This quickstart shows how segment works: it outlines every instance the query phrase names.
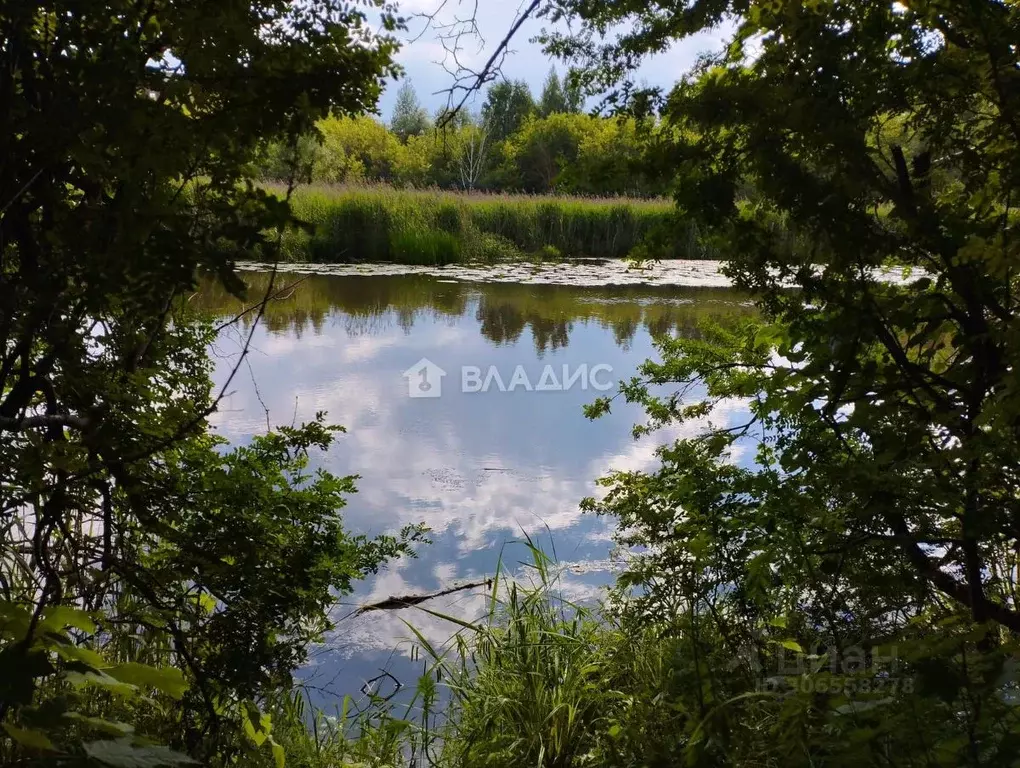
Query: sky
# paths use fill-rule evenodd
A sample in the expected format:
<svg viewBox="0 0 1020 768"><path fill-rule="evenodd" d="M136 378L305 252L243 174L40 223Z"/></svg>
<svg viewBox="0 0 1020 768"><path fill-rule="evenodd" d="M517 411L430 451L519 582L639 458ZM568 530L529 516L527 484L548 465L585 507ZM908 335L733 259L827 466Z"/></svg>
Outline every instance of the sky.
<svg viewBox="0 0 1020 768"><path fill-rule="evenodd" d="M399 14L409 19L408 30L399 34L407 41L397 57L423 105L433 112L446 105L448 95L442 92L451 86L453 77L443 69L444 49L433 28L428 28L421 14L430 13L441 7L442 0L399 0ZM461 59L479 70L518 16L521 0L447 0L437 17L440 23L470 17L477 4L476 16L480 38L465 40ZM565 63L549 58L532 39L548 26L548 20L531 18L522 25L511 45L511 51L502 68L502 77L526 80L537 99L550 69L554 64L561 75L566 69ZM726 30L717 30L676 43L671 49L648 60L639 72L638 79L652 86L670 86L691 68L700 53L719 49ZM382 117L389 120L399 83L390 83L381 99L379 106ZM479 96L471 108L477 111L484 98Z"/></svg>

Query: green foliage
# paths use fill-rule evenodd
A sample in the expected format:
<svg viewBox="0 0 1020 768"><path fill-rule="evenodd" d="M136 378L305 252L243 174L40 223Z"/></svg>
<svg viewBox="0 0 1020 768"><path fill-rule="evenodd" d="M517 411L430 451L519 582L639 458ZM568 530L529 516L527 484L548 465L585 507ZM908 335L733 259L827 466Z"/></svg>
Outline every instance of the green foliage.
<svg viewBox="0 0 1020 768"><path fill-rule="evenodd" d="M557 189L557 182L564 170L577 162L583 135L589 121L595 119L584 116L573 116L560 113L539 120L530 119L504 145L504 163L511 170L508 175L520 182L520 188L529 192L541 192Z"/></svg>
<svg viewBox="0 0 1020 768"><path fill-rule="evenodd" d="M550 245L565 257L623 258L651 237L646 248L661 258L706 258L707 251L689 236L684 225L676 223L673 210L667 201L449 193L370 187L325 188L313 187L299 189L292 195L292 205L298 219L305 223L310 233L291 233L284 246L288 259L296 261L336 262L349 261L406 261L417 263L412 250L394 250L395 236L408 245L414 237L433 238L419 233L438 231L449 233L458 243L457 254L449 253L458 260L491 260L498 250L509 256L535 253ZM512 245L512 249L496 246L497 242ZM414 233L409 240L403 233Z"/></svg>
<svg viewBox="0 0 1020 768"><path fill-rule="evenodd" d="M754 731L770 713L759 708L758 700L778 698L770 693L734 702L717 702L705 697L705 667L689 661L692 650L711 658L713 637L696 625L685 625L683 634L665 635L654 629L623 623L599 607L574 604L562 595L556 564L532 545L532 558L516 579L500 567L492 585L488 614L473 624L423 608L431 616L449 619L458 633L442 646L433 644L407 622L427 665L411 701L398 709L381 700L359 710L357 738L346 724L353 707L346 699L336 721L340 727L315 725L314 736L295 731L288 754L312 755L307 764L324 766L359 758L371 764L414 763L416 759L438 766L560 766L677 765L696 762L717 733L706 726L727 706L747 718L745 723L732 719L732 734L741 737L748 757L767 746L767 733ZM744 671L737 666L712 682L743 678ZM436 706L443 693L451 699L442 710Z"/></svg>
<svg viewBox="0 0 1020 768"><path fill-rule="evenodd" d="M431 125L428 113L420 104L415 91L409 80L404 82L398 91L393 113L390 124L390 128L405 144L409 137L422 135L428 131Z"/></svg>
<svg viewBox="0 0 1020 768"><path fill-rule="evenodd" d="M542 93L537 106L539 115L546 117L553 114L568 112L567 102L563 87L555 68L551 68L544 84Z"/></svg>
<svg viewBox="0 0 1020 768"><path fill-rule="evenodd" d="M509 180L519 188L533 192L556 191L561 193L591 195L625 194L636 196L649 196L658 188L647 176L643 159L645 145L634 120L601 118L589 115L560 113L543 119L531 119L502 146L502 166L500 170L504 181Z"/></svg>
<svg viewBox="0 0 1020 768"><path fill-rule="evenodd" d="M304 135L296 143L267 143L259 161L259 172L265 180L287 181L293 172L298 183L344 183L385 182L401 187L457 189L475 188L607 196L653 197L669 187L651 171L644 155L661 138L655 130L640 126L635 120L598 117L559 110L543 118L529 112L509 135L503 136L493 116L485 114L478 125L466 117L440 129L425 125L413 131L391 131L370 116L327 118L317 124L318 136ZM474 161L477 165L473 174L464 174Z"/></svg>
<svg viewBox="0 0 1020 768"><path fill-rule="evenodd" d="M3 165L0 171L0 732L0 762L125 766L229 763L256 748L241 737L255 701L278 686L286 686L309 641L322 636L326 607L355 580L409 549L420 531L369 541L347 534L338 515L353 480L308 470L309 451L327 448L336 430L321 421L264 435L232 451L210 435L207 419L217 406L207 349L216 331L190 314L181 298L192 292L200 268L236 294L244 289L232 266L240 258L276 259L279 233L291 219L287 202L255 184L253 161L269 144L291 148L272 161L285 166L311 149L304 137L328 114L355 115L372 107L393 64L395 18L378 2L371 30L360 10L331 0L228 3L43 3L0 6ZM261 724L262 747L279 755Z"/></svg>
<svg viewBox="0 0 1020 768"><path fill-rule="evenodd" d="M561 113L579 113L583 105L583 98L575 78L569 76L562 81L553 66L550 71L544 84L540 100L537 106L538 114L543 117Z"/></svg>
<svg viewBox="0 0 1020 768"><path fill-rule="evenodd" d="M333 117L320 121L317 125L321 138L321 144L314 148L311 160L311 175L309 180L317 180L329 183L356 182L372 179L390 181L398 179L398 169L402 168L404 152L396 136L370 116L361 115L356 117Z"/></svg>
<svg viewBox="0 0 1020 768"><path fill-rule="evenodd" d="M180 765L194 762L187 755L150 745L136 734L134 725L109 714L109 709L89 705L98 696L114 697L132 709L141 707L165 717L172 709L172 700L180 700L189 686L176 668L163 668L137 663L117 664L94 649L98 628L89 612L64 606L53 606L38 613L26 605L6 601L0 604L0 680L0 702L38 702L21 710L17 724L8 720L1 725L10 743L0 745L0 754L9 759L27 750L31 754L61 755L66 759L88 755L111 765L134 765L149 760L155 765ZM36 700L36 690L43 685L61 691L59 696ZM85 714L90 709L99 710L100 714Z"/></svg>
<svg viewBox="0 0 1020 768"><path fill-rule="evenodd" d="M586 506L621 520L621 543L635 553L619 585L619 610L626 621L665 632L699 628L712 642L684 651L684 660L704 667L701 746L687 761L707 765L1013 765L1020 748L1015 659L1019 644L1016 424L1020 408L1017 360L1016 196L1020 190L1020 105L1017 101L1020 10L1001 2L877 4L866 2L733 4L704 1L677 13L669 3L568 3L585 20L579 36L552 40L560 52L593 55L593 82L616 82L648 53L713 25L729 10L740 17L732 44L673 89L665 103L659 160L673 177L682 210L725 255L737 286L754 292L767 322L712 332L708 339L660 339L661 361L648 363L622 396L644 406L650 417L638 434L665 424L680 424L688 436L662 450L659 471L611 475L605 497ZM627 29L621 41L593 50L591 34L620 23ZM907 281L884 281L880 270L891 263L914 271ZM776 649L795 654L800 670L784 671ZM719 424L719 409L737 412L730 425ZM603 399L589 413L604 414L612 403Z"/></svg>
<svg viewBox="0 0 1020 768"><path fill-rule="evenodd" d="M365 765L380 768L405 764L415 738L412 730L414 725L386 702L368 696L368 701L356 701L347 695L329 712L315 710L307 704L304 690L298 689L292 692L274 695L263 703L264 717L270 716L272 738L284 755L286 768L360 768ZM274 755L265 749L249 757L246 765L256 768L278 768Z"/></svg>
<svg viewBox="0 0 1020 768"><path fill-rule="evenodd" d="M502 766L536 765L553 766L653 763L664 744L651 744L640 737L648 732L680 742L685 718L680 707L662 706L664 694L672 693L675 682L669 669L673 643L657 641L650 635L629 635L593 610L568 602L559 592L554 565L543 552L533 548L533 562L529 565L537 583L529 587L501 575L493 585L490 615L451 653L434 655L436 666L449 682L454 697L449 709L447 730L443 732L443 764Z"/></svg>
<svg viewBox="0 0 1020 768"><path fill-rule="evenodd" d="M532 94L524 81L510 81L502 80L490 86L482 110L483 119L490 127L493 141L498 143L505 140L518 131L528 117L535 113L536 107Z"/></svg>
<svg viewBox="0 0 1020 768"><path fill-rule="evenodd" d="M419 230L395 230L390 244L390 255L393 260L405 264L441 265L460 262L461 258L461 248L460 241L455 235L440 229L423 229Z"/></svg>
<svg viewBox="0 0 1020 768"><path fill-rule="evenodd" d="M481 260L494 262L516 260L526 257L512 241L498 234L483 232L478 235L478 255Z"/></svg>

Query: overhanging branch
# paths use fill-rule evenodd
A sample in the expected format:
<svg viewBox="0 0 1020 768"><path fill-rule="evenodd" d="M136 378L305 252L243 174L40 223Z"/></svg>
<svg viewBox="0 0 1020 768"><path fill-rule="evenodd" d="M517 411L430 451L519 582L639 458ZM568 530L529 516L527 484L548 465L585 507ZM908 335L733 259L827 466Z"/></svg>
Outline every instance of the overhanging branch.
<svg viewBox="0 0 1020 768"><path fill-rule="evenodd" d="M0 417L0 431L7 431L18 432L41 427L67 427L83 431L89 427L91 421L85 417L63 414L45 414L41 415L19 417Z"/></svg>

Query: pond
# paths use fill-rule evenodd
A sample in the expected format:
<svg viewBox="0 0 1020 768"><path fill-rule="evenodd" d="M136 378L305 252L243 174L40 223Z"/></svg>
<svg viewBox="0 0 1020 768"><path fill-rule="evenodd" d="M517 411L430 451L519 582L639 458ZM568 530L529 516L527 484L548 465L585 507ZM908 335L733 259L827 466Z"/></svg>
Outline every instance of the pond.
<svg viewBox="0 0 1020 768"><path fill-rule="evenodd" d="M578 501L597 492L594 480L610 470L653 470L656 446L677 436L669 430L635 441L630 430L643 414L621 403L604 419L587 421L581 407L635 374L640 362L655 355L652 338L661 334L697 335L699 321L752 315L747 299L729 288L669 284L658 274L655 284L604 285L597 267L571 284L541 279L542 269L513 275L468 273L349 270L340 274L279 273L273 285L284 291L270 303L252 338L252 350L212 420L215 431L237 444L273 425L308 420L321 410L348 430L318 462L337 475L359 474L358 490L343 513L349 530L369 534L395 531L409 523L425 522L433 541L417 557L392 564L336 606L337 628L323 648L316 648L301 675L315 703L331 711L344 694L354 694L383 668L412 686L423 664L414 660L408 620L434 644L448 640L457 627L416 608L350 616L355 607L397 596L435 591L491 576L499 563L518 573L529 554L520 541L528 535L557 558L564 594L577 601L593 598L612 578L612 521L581 514ZM214 349L217 384L223 384L249 331L253 313L222 334ZM474 589L429 602L428 608L471 620L485 612L486 590ZM229 318L243 309L242 303L209 285L192 300L212 315ZM263 296L270 275L254 270L245 274L252 296ZM699 282L675 273L673 282Z"/></svg>

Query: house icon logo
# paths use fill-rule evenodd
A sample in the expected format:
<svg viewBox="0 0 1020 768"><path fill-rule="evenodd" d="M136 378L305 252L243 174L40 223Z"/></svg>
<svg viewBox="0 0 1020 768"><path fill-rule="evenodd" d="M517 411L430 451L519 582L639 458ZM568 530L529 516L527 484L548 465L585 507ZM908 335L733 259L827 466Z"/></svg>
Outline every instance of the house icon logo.
<svg viewBox="0 0 1020 768"><path fill-rule="evenodd" d="M426 358L423 358L402 374L407 379L408 389L408 396L412 398L440 398L442 391L442 377L447 375L445 371Z"/></svg>

